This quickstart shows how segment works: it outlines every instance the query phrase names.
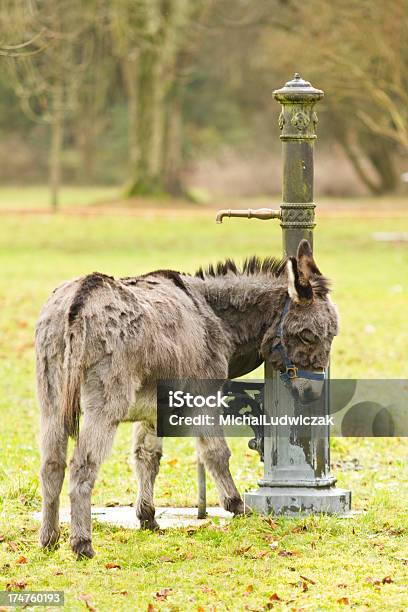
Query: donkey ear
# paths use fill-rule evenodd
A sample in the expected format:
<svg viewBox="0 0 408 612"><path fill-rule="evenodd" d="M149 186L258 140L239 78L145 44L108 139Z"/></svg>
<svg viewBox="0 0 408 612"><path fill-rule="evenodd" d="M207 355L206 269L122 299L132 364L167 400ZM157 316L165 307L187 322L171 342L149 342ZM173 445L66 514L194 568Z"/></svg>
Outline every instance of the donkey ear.
<svg viewBox="0 0 408 612"><path fill-rule="evenodd" d="M297 262L299 274L304 281L308 282L312 274L315 274L321 276L321 273L314 260L311 247L309 242L304 238L299 244L297 252Z"/></svg>
<svg viewBox="0 0 408 612"><path fill-rule="evenodd" d="M286 265L288 281L288 293L293 302L306 305L311 303L313 299L313 291L309 281L303 278L303 275L299 274L298 263L296 257L290 257L288 260Z"/></svg>

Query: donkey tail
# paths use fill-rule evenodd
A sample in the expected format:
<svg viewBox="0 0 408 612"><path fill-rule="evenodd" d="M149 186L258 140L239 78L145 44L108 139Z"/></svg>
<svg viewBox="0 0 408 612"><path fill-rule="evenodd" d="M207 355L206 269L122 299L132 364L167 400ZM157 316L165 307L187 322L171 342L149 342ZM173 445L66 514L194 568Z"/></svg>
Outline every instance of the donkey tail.
<svg viewBox="0 0 408 612"><path fill-rule="evenodd" d="M72 325L68 319L65 334L65 348L63 364L62 390L60 400L60 408L65 427L68 434L74 438L78 437L79 430L80 408L80 391L83 366L83 359L85 343L85 321L83 317L78 317Z"/></svg>
<svg viewBox="0 0 408 612"><path fill-rule="evenodd" d="M113 278L97 272L95 272L82 278L79 283L70 305L66 322L65 335L65 350L63 364L63 377L61 401L61 411L65 424L66 429L69 435L76 438L79 432L80 404L80 391L84 359L86 334L85 329L86 322L83 311L87 301L94 290L101 288L107 283L115 282Z"/></svg>
<svg viewBox="0 0 408 612"><path fill-rule="evenodd" d="M85 318L81 316L76 316L74 320L71 315L72 305L65 327L65 348L63 365L62 370L62 389L60 399L60 408L65 427L68 434L74 438L78 438L79 428L79 419L81 412L80 400L81 398L81 382L83 367L83 359L85 348Z"/></svg>

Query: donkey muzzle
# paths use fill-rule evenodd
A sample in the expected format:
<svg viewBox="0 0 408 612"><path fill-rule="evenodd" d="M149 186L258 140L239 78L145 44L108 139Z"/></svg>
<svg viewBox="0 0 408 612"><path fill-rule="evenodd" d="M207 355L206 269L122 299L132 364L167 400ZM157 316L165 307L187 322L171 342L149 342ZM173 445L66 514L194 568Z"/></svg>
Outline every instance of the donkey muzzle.
<svg viewBox="0 0 408 612"><path fill-rule="evenodd" d="M318 381L298 377L291 380L292 389L299 399L301 403L309 403L314 401L320 398L324 385L324 380Z"/></svg>

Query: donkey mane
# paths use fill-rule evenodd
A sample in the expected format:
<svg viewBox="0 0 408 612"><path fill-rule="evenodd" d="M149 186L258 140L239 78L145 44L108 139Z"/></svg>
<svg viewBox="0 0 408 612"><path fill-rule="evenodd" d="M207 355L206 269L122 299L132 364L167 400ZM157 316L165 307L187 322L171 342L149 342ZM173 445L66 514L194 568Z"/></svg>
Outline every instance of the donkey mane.
<svg viewBox="0 0 408 612"><path fill-rule="evenodd" d="M235 275L254 276L261 275L279 278L285 273L287 258L279 259L272 257L267 257L263 259L257 256L252 256L244 260L241 268L237 265L233 259L228 258L224 261L220 261L214 265L211 264L205 268L200 267L196 272L195 276L204 280L209 277L217 277L224 276L230 273ZM314 295L320 298L326 297L330 290L330 280L319 273L314 273L310 279L310 282Z"/></svg>
<svg viewBox="0 0 408 612"><path fill-rule="evenodd" d="M194 276L201 279L221 277L229 274L245 276L271 276L275 278L281 277L285 272L288 259L286 258L279 259L274 257L261 258L254 255L244 260L242 267L238 266L234 260L230 258L218 262L214 265L210 264L206 267L201 267L195 272ZM186 286L181 277L191 276L190 274L172 270L158 270L144 274L138 277L126 277L119 280L128 284L135 284L141 279L153 276L160 276L170 280L187 294L190 295L189 291ZM314 273L311 278L310 281L314 295L320 298L326 297L330 290L330 280L326 277L320 274Z"/></svg>
<svg viewBox="0 0 408 612"><path fill-rule="evenodd" d="M267 257L263 259L254 255L245 259L241 269L232 259L228 258L224 261L218 262L215 266L211 264L205 268L200 267L194 275L204 280L207 277L211 277L224 276L230 273L237 275L244 275L248 276L263 275L272 276L277 278L283 274L287 260L286 258L282 259L278 259L273 257Z"/></svg>

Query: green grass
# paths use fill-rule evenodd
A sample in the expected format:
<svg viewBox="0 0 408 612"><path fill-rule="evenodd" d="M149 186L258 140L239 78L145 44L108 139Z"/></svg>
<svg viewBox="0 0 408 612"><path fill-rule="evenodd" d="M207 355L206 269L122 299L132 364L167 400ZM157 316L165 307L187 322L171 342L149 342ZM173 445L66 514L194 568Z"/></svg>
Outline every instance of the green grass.
<svg viewBox="0 0 408 612"><path fill-rule="evenodd" d="M0 191L0 210L50 210L50 192L48 187L43 185L23 187L17 186L2 187ZM60 209L65 209L75 207L83 207L88 205L109 202L119 197L120 191L119 187L114 187L62 186L60 193Z"/></svg>
<svg viewBox="0 0 408 612"><path fill-rule="evenodd" d="M48 554L37 547L38 527L31 514L40 508L38 434L38 413L34 381L33 330L40 306L60 280L96 270L123 276L167 266L192 272L198 265L229 255L238 259L255 252L261 255L280 253L280 229L276 223L235 220L216 227L212 212L186 215L178 219L162 214L146 218L7 215L0 218L0 418L0 589L21 580L31 589L64 589L69 610L83 610L86 605L79 595L89 595L89 605L104 611L146 610L150 602L158 610L263 610L272 605L277 609L333 610L347 607L401 610L408 606L408 522L406 508L408 496L408 442L403 439L334 439L332 456L339 485L353 489L353 507L365 512L347 521L325 516L296 520L280 519L271 524L260 517L241 518L224 525L215 520L197 530L170 530L158 535L94 524L94 540L97 556L91 561L76 562L67 544L68 530L64 527L60 548ZM340 377L408 377L407 349L408 253L406 246L374 243L371 235L376 231L407 231L407 219L377 220L335 219L320 221L315 239L318 266L335 281L333 294L341 313L341 331L333 346L332 375ZM190 440L167 440L156 490L157 505L195 505L196 497L194 444ZM92 497L95 506L111 502L130 504L135 498L136 484L129 462L131 426L121 425L110 457L103 466ZM241 492L254 486L262 471L256 455L247 449L247 440L233 439L232 471ZM348 471L349 461L357 457L363 469ZM218 503L214 485L209 482L209 503ZM166 588L173 589L166 597L155 595ZM119 569L105 569L108 562L120 564ZM63 493L63 505L68 505L66 484ZM28 563L16 563L22 554Z"/></svg>

